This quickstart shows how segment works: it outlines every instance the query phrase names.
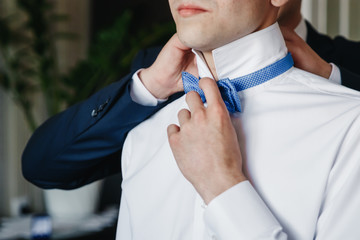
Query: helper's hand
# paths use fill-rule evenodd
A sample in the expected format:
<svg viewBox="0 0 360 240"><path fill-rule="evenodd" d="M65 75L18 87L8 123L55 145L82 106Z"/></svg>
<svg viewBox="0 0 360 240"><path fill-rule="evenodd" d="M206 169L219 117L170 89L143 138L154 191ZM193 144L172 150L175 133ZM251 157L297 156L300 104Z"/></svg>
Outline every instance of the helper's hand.
<svg viewBox="0 0 360 240"><path fill-rule="evenodd" d="M281 27L281 29L289 51L292 54L294 61L296 67L301 69L323 77L328 79L331 76L332 66L321 58L304 40L297 35L294 31L287 28Z"/></svg>
<svg viewBox="0 0 360 240"><path fill-rule="evenodd" d="M240 182L246 180L246 178L242 171L242 159L239 145L236 133L231 121L229 114L214 80L207 78L200 79L200 86L204 91L208 106L205 108L199 95L195 92L189 92L186 96L186 100L191 111L185 109L181 110L178 115L180 127L176 125L169 125L168 130L169 142L175 158L179 167L185 178L189 180L203 199L206 204L225 191Z"/></svg>
<svg viewBox="0 0 360 240"><path fill-rule="evenodd" d="M141 80L147 89L157 98L163 99L168 97L174 93L178 92L183 90L183 86L181 78L181 72L186 71L194 75L194 76L198 76L198 73L196 65L195 56L191 49L183 45L178 38L176 33L168 42L163 48L157 58L153 65L146 69L140 71L139 76Z"/></svg>

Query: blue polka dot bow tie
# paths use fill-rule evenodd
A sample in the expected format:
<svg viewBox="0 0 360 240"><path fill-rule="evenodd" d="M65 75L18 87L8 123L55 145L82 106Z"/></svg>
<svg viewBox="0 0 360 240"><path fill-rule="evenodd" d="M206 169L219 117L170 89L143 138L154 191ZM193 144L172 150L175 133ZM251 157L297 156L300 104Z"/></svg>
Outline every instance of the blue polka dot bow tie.
<svg viewBox="0 0 360 240"><path fill-rule="evenodd" d="M217 81L218 86L222 97L228 110L230 113L241 112L241 106L239 97L238 92L261 84L278 76L290 69L294 64L293 60L289 52L285 57L278 61L262 69L250 74L237 78L231 80L227 78ZM206 103L205 94L199 86L199 82L200 78L197 78L191 74L187 72L182 72L182 79L185 93L192 91L196 91L200 96L203 102Z"/></svg>

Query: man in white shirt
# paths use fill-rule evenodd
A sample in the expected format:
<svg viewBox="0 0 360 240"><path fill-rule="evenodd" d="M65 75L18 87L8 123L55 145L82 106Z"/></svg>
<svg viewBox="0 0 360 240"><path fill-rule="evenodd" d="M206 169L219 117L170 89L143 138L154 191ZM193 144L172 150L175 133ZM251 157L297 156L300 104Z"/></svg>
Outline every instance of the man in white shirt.
<svg viewBox="0 0 360 240"><path fill-rule="evenodd" d="M182 94L169 97L173 92L182 91L181 71L188 71L196 75L197 71L193 63L194 55L189 48L183 45L176 36L170 40L157 59L153 66L153 75L148 69L140 72L142 82L136 74L133 80L132 73L98 92L83 102L73 106L48 120L35 132L29 141L22 157L22 165L24 177L38 186L46 189L50 188L73 189L114 174L120 172L121 152L125 137L128 131L161 108ZM338 37L333 40L312 30L302 19L300 12L300 0L291 0L281 7L285 9L280 13L281 19L281 25L286 25L291 29L295 28L304 39L307 34L307 39L326 61L337 63L341 70L341 84L354 89L360 90L357 61L359 54L360 44L349 41ZM327 78L332 70L330 81L340 83L340 79L336 78L335 69L316 55L306 43L294 34L286 34L285 38L295 61L295 66ZM137 57L132 70L151 65L159 53L159 49L144 50ZM283 18L287 8L290 13L287 19ZM168 97L168 101L163 103L161 98L166 99ZM343 44L347 47L338 47ZM346 67L351 71L346 71Z"/></svg>
<svg viewBox="0 0 360 240"><path fill-rule="evenodd" d="M125 141L122 159L123 181L117 239L332 239L359 239L360 201L360 134L360 96L357 92L332 83L322 78L295 68L291 68L269 79L265 77L266 69L271 69L287 58L287 50L276 19L278 9L286 0L226 0L198 1L169 0L170 5L177 27L179 39L187 46L195 49L198 71L201 78L200 85L206 96L208 107L204 107L198 94L192 92L173 102L131 131ZM249 74L261 79L251 78L243 84L254 84L235 94L238 112L229 116L212 79L232 82ZM139 74L141 80L145 81L149 70L144 68Z"/></svg>

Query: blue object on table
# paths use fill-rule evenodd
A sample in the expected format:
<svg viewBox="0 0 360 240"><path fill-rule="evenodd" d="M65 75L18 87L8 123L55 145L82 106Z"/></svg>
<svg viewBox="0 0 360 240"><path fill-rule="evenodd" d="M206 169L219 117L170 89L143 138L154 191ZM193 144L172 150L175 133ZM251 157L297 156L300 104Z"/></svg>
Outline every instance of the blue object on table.
<svg viewBox="0 0 360 240"><path fill-rule="evenodd" d="M50 239L52 232L52 226L51 217L47 215L36 215L32 218L31 227L31 239L34 240L46 240Z"/></svg>

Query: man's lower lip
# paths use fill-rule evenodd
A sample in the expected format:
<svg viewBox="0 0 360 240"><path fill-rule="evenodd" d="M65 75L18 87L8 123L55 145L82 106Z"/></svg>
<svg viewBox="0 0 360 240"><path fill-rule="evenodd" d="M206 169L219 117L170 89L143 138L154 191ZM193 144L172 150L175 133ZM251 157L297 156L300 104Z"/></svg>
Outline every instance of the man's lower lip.
<svg viewBox="0 0 360 240"><path fill-rule="evenodd" d="M190 9L181 9L178 11L180 16L184 17L188 17L203 13L207 12L206 11L201 9L192 9L188 8Z"/></svg>

